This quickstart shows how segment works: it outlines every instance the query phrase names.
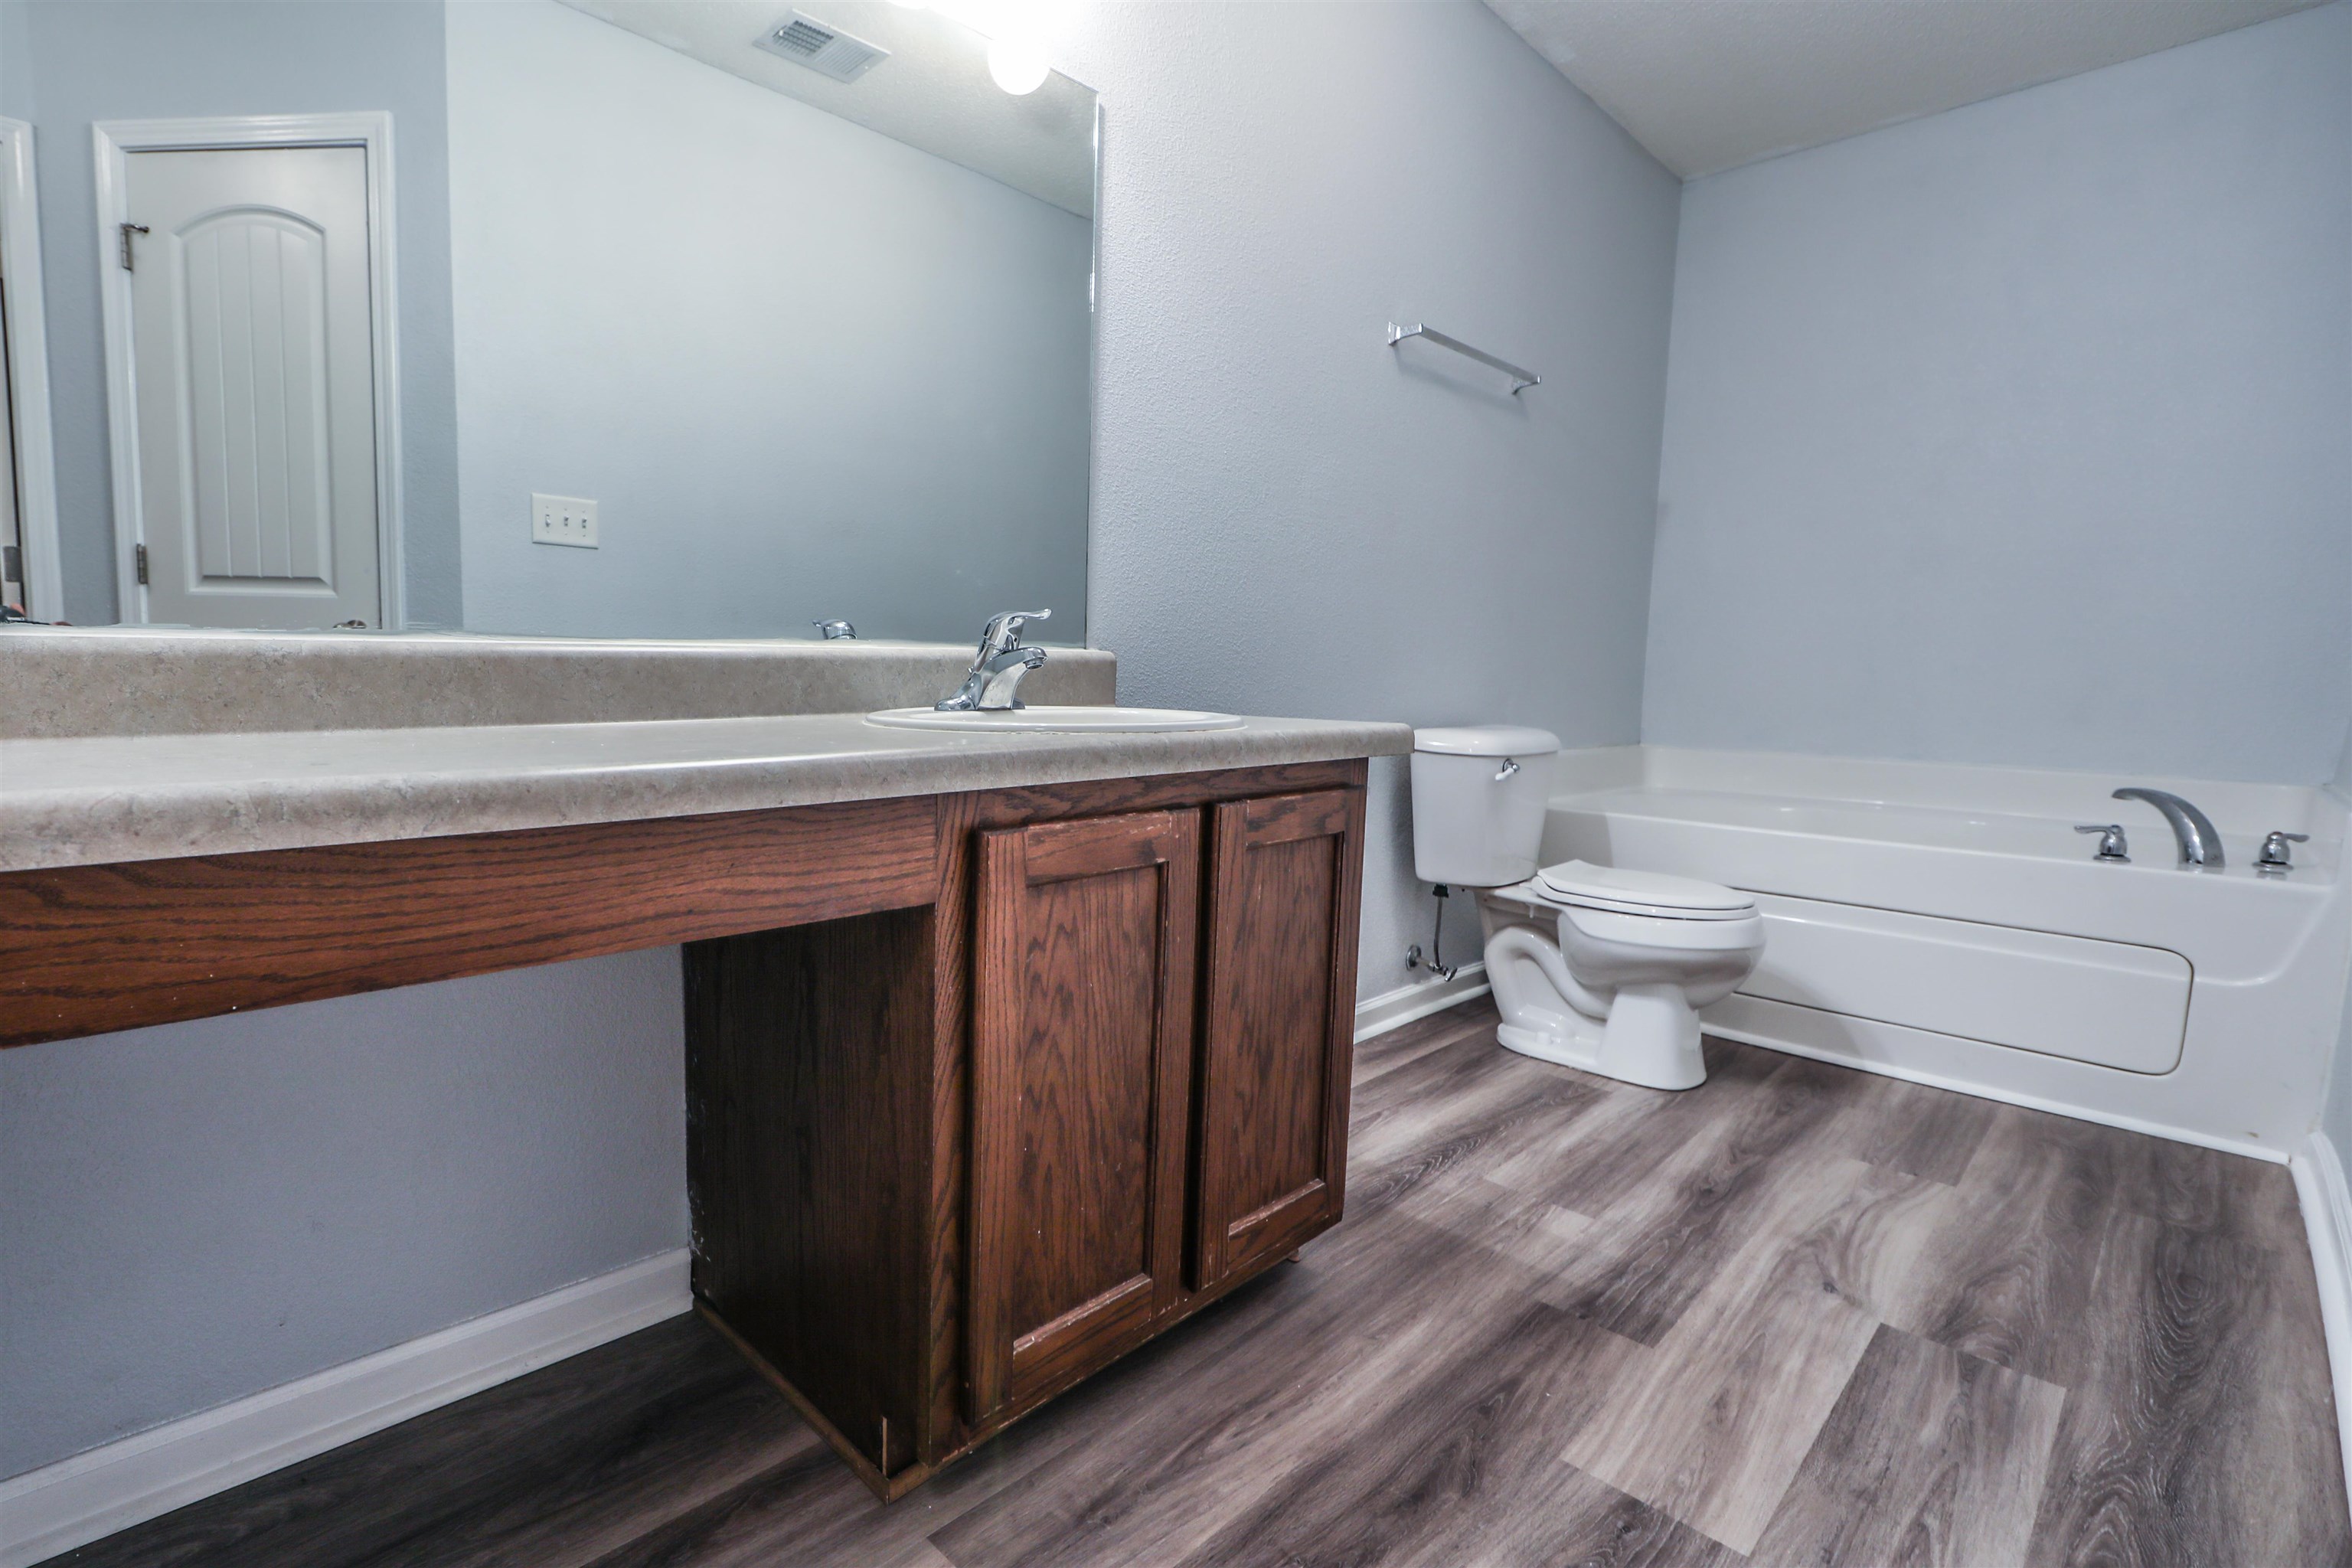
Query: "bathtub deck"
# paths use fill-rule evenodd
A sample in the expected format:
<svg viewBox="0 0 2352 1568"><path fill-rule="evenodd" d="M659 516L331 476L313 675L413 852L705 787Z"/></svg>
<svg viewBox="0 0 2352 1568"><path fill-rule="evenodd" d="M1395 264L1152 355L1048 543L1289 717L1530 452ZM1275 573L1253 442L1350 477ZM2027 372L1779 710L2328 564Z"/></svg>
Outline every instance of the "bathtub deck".
<svg viewBox="0 0 2352 1568"><path fill-rule="evenodd" d="M1360 1048L1348 1221L1304 1256L1065 1398L898 1504L881 1508L782 1402L692 1318L676 1320L83 1550L76 1563L211 1566L854 1564L854 1568L1171 1568L1178 1564L2342 1564L2352 1557L2315 1285L2286 1170L1752 1048L1712 1043L1710 1082L1676 1097L1599 1080L1499 1052L1484 1002L1424 1020Z"/></svg>

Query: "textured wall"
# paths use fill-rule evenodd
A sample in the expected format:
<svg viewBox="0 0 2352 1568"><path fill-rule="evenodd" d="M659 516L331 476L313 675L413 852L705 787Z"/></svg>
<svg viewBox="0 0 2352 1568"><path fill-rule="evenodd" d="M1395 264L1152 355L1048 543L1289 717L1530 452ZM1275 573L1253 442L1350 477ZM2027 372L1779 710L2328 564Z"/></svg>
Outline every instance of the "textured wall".
<svg viewBox="0 0 2352 1568"><path fill-rule="evenodd" d="M354 0L310 6L270 0L0 0L0 113L34 123L41 197L42 245L61 548L68 619L86 625L115 621L115 555L91 156L91 121L110 119L389 110L394 117L404 461L404 565L412 625L454 626L459 613L455 416L450 367L450 310L442 6L408 0Z"/></svg>
<svg viewBox="0 0 2352 1568"><path fill-rule="evenodd" d="M867 636L962 641L1003 608L1051 606L1046 639L1084 643L1091 225L1043 201L547 0L477 0L448 10L450 191L467 627L478 630L596 636L810 636L813 619L844 616ZM601 543L595 552L535 545L527 530L533 491L597 499Z"/></svg>
<svg viewBox="0 0 2352 1568"><path fill-rule="evenodd" d="M2352 700L2352 620L2344 611L2352 563L2352 381L2346 280L2352 247L2352 8L2336 5L1691 184L1683 201L1643 736L1651 742L2312 784L2329 776Z"/></svg>
<svg viewBox="0 0 2352 1568"><path fill-rule="evenodd" d="M1094 641L1118 652L1123 700L1429 723L1505 720L1554 729L1572 746L1636 740L1677 183L1483 7L1462 5L1140 5L1086 7L1068 68L1101 90L1106 111L1096 502L1091 583ZM1431 901L1412 881L1402 762L1381 764L1367 875L1361 990L1372 994L1405 982L1403 946L1426 938ZM1423 321L1541 372L1545 384L1514 400L1497 376L1420 343L1384 347L1386 322ZM1449 935L1454 958L1470 957L1475 921L1465 910Z"/></svg>
<svg viewBox="0 0 2352 1568"><path fill-rule="evenodd" d="M682 994L678 952L670 948L0 1053L0 1477L351 1360L686 1243Z"/></svg>

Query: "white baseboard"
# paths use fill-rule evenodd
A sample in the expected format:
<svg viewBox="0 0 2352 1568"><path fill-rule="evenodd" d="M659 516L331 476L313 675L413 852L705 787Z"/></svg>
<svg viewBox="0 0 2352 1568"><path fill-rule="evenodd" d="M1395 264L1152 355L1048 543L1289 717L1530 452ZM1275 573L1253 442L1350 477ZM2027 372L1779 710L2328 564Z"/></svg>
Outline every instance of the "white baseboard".
<svg viewBox="0 0 2352 1568"><path fill-rule="evenodd" d="M690 1310L688 1251L680 1248L209 1411L166 1424L0 1482L0 1568L21 1568Z"/></svg>
<svg viewBox="0 0 2352 1568"><path fill-rule="evenodd" d="M1359 1042L1381 1035L1403 1025L1489 993L1483 963L1463 964L1452 979L1412 983L1358 1004L1355 1037Z"/></svg>
<svg viewBox="0 0 2352 1568"><path fill-rule="evenodd" d="M2338 1427L2340 1457L2344 1462L2348 1495L2352 1495L2352 1196L2336 1151L2324 1133L2314 1131L2290 1160L2316 1278Z"/></svg>

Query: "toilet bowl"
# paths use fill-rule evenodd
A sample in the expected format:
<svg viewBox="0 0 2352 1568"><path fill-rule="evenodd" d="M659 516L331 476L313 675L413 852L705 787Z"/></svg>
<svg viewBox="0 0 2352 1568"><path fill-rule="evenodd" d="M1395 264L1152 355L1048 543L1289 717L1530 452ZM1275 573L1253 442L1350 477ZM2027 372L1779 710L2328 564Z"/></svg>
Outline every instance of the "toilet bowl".
<svg viewBox="0 0 2352 1568"><path fill-rule="evenodd" d="M1499 1043L1521 1054L1664 1090L1694 1088L1706 1079L1696 1010L1728 994L1753 969L1763 949L1763 923L1751 897L1706 882L1570 861L1512 886L1479 891L1487 977L1502 1018Z"/></svg>
<svg viewBox="0 0 2352 1568"><path fill-rule="evenodd" d="M1550 768L1559 744L1549 732L1518 727L1473 726L1416 731L1412 767L1416 871L1425 881L1476 890L1489 983L1500 1014L1499 1043L1521 1054L1663 1089L1688 1089L1705 1080L1697 1009L1727 996L1754 968L1763 948L1763 923L1751 895L1694 879L1572 861L1537 869Z"/></svg>

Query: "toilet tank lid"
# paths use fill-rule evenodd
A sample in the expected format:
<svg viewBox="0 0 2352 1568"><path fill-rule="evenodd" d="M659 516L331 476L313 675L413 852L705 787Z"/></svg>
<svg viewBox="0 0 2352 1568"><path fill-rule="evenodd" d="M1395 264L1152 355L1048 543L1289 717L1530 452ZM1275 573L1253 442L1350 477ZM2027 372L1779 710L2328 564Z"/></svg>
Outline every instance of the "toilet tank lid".
<svg viewBox="0 0 2352 1568"><path fill-rule="evenodd" d="M1414 751L1424 752L1475 756L1516 757L1547 755L1560 751L1559 737L1542 730L1521 726L1491 725L1418 729L1414 732Z"/></svg>

